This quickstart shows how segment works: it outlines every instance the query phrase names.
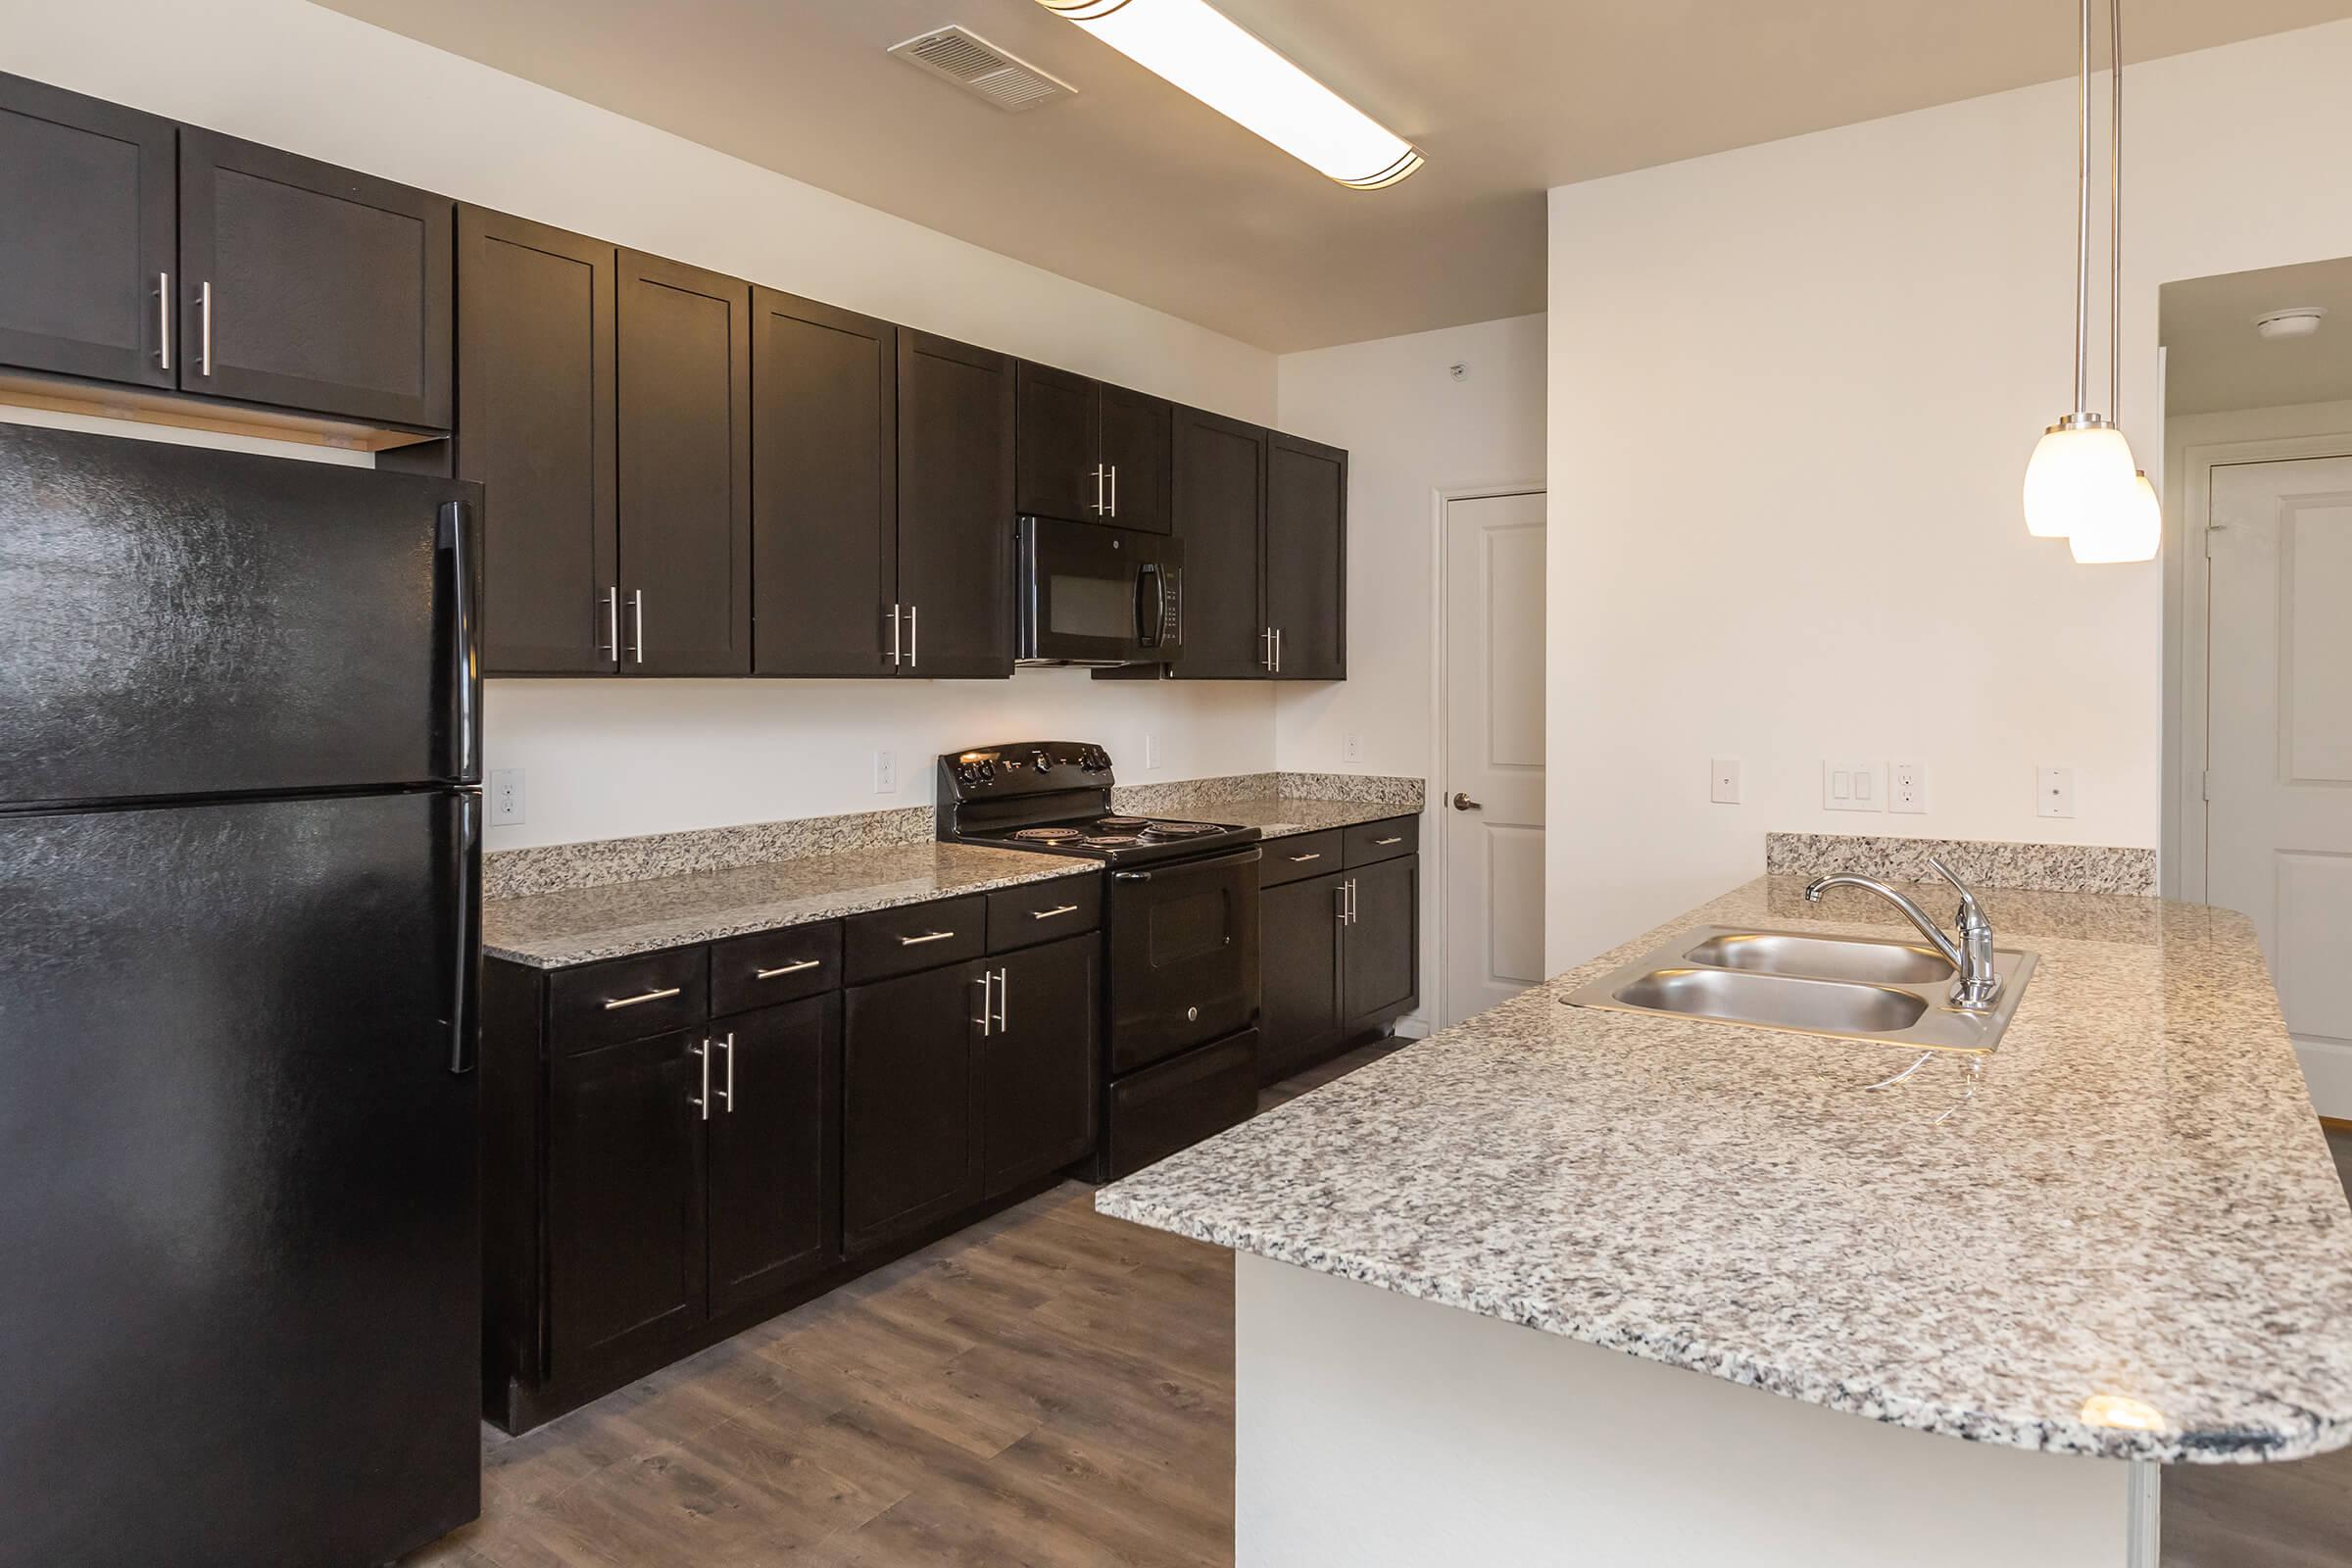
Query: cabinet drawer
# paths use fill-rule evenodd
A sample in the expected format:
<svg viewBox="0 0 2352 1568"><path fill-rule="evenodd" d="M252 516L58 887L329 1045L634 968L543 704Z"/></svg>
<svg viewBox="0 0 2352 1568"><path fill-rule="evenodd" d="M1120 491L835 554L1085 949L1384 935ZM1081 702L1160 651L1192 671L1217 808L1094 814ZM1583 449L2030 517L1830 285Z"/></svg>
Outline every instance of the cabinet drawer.
<svg viewBox="0 0 2352 1568"><path fill-rule="evenodd" d="M1416 853L1418 817L1401 816L1353 826L1344 829L1345 844L1344 864L1350 868Z"/></svg>
<svg viewBox="0 0 2352 1568"><path fill-rule="evenodd" d="M550 1038L554 1054L569 1054L601 1046L697 1026L708 1016L708 948L698 945L556 971L550 979Z"/></svg>
<svg viewBox="0 0 2352 1568"><path fill-rule="evenodd" d="M1335 830L1285 837L1266 841L1260 868L1260 887L1273 887L1341 869L1343 865L1343 831Z"/></svg>
<svg viewBox="0 0 2352 1568"><path fill-rule="evenodd" d="M712 1014L719 1015L793 1001L842 986L842 933L839 921L827 921L740 937L714 943L710 950L710 994Z"/></svg>
<svg viewBox="0 0 2352 1568"><path fill-rule="evenodd" d="M974 896L910 906L851 917L843 923L845 978L850 985L917 971L980 956L985 950L985 896Z"/></svg>
<svg viewBox="0 0 2352 1568"><path fill-rule="evenodd" d="M1091 931L1099 927L1102 890L1100 873L1053 878L989 894L987 921L988 952L1006 952Z"/></svg>

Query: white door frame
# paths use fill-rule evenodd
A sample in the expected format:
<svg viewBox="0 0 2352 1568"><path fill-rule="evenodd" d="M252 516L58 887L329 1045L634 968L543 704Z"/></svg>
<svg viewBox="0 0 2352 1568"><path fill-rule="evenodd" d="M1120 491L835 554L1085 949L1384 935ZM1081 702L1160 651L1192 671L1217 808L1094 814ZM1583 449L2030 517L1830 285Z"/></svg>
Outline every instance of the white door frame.
<svg viewBox="0 0 2352 1568"><path fill-rule="evenodd" d="M2216 467L2352 456L2352 433L2328 435L2270 438L2193 445L2184 450L2182 526L2182 652L2179 708L2173 716L2181 740L2179 776L2172 783L2181 807L2178 814L2180 829L2179 899L2191 903L2206 903L2209 804L2203 798L2209 747L2210 559L2208 554L2213 471Z"/></svg>
<svg viewBox="0 0 2352 1568"><path fill-rule="evenodd" d="M1432 492L1431 564L1431 752L1426 808L1431 816L1424 837L1425 853L1432 865L1436 912L1431 1013L1434 1026L1450 1015L1447 1004L1449 942L1448 834L1445 831L1452 782L1447 775L1446 649L1447 645L1446 520L1448 505L1455 501L1548 493L1545 481L1540 479L1434 487Z"/></svg>

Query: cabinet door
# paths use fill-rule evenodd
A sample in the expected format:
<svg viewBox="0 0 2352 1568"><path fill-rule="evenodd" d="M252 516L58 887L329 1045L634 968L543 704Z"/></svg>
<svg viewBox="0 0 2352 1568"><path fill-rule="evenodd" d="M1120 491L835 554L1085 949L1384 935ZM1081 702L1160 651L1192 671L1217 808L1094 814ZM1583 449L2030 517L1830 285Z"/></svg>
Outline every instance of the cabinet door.
<svg viewBox="0 0 2352 1568"><path fill-rule="evenodd" d="M548 1159L549 1300L552 1374L561 1377L684 1331L704 1320L706 1299L702 1111L692 1102L701 1097L703 1033L697 1029L555 1056L551 1066Z"/></svg>
<svg viewBox="0 0 2352 1568"><path fill-rule="evenodd" d="M1100 941L1090 935L1013 954L1000 959L995 1020L983 1026L979 1057L980 1121L986 1195L992 1197L1083 1158L1095 1147L1100 1004L1099 986Z"/></svg>
<svg viewBox="0 0 2352 1568"><path fill-rule="evenodd" d="M966 962L858 988L846 992L843 1059L843 1242L850 1254L865 1251L977 1201L983 1189L972 1092L974 1047L986 969L981 962Z"/></svg>
<svg viewBox="0 0 2352 1568"><path fill-rule="evenodd" d="M178 378L183 390L370 420L447 429L451 421L454 207L451 199L213 132L184 127L179 131Z"/></svg>
<svg viewBox="0 0 2352 1568"><path fill-rule="evenodd" d="M0 74L0 365L167 388L174 385L168 329L175 248L175 127L171 122L16 76Z"/></svg>
<svg viewBox="0 0 2352 1568"><path fill-rule="evenodd" d="M1346 601L1345 526L1347 453L1277 432L1270 438L1265 555L1267 620L1278 632L1278 679L1345 679Z"/></svg>
<svg viewBox="0 0 2352 1568"><path fill-rule="evenodd" d="M710 1311L720 1314L820 1272L840 1257L837 1118L840 997L828 994L712 1023L714 1101L708 1134Z"/></svg>
<svg viewBox="0 0 2352 1568"><path fill-rule="evenodd" d="M1102 463L1098 383L1083 376L1023 361L1017 366L1016 512L1074 520L1108 520L1107 483L1096 474Z"/></svg>
<svg viewBox="0 0 2352 1568"><path fill-rule="evenodd" d="M1109 518L1120 527L1159 533L1171 532L1173 408L1167 401L1105 383L1100 391L1102 461L1109 469Z"/></svg>
<svg viewBox="0 0 2352 1568"><path fill-rule="evenodd" d="M921 678L1009 677L1013 664L1014 363L1007 356L903 328L898 332L900 408L898 552L904 656L898 671Z"/></svg>
<svg viewBox="0 0 2352 1568"><path fill-rule="evenodd" d="M1345 928L1343 958L1343 1017L1349 1027L1383 1022L1410 1008L1417 999L1418 948L1417 901L1418 859L1414 856L1362 866L1346 873L1355 886L1352 922Z"/></svg>
<svg viewBox="0 0 2352 1568"><path fill-rule="evenodd" d="M1170 668L1178 678L1254 678L1266 675L1265 616L1261 603L1260 554L1266 481L1266 433L1262 428L1195 409L1181 408L1174 412L1172 488L1173 533L1184 542L1184 654Z"/></svg>
<svg viewBox="0 0 2352 1568"><path fill-rule="evenodd" d="M1262 1015L1260 1025L1260 1064L1264 1082L1281 1078L1336 1042L1340 1031L1341 919L1345 875L1335 873L1267 888L1261 892Z"/></svg>
<svg viewBox="0 0 2352 1568"><path fill-rule="evenodd" d="M753 672L765 676L875 676L892 670L887 617L897 590L897 329L889 323L765 288L753 292Z"/></svg>
<svg viewBox="0 0 2352 1568"><path fill-rule="evenodd" d="M626 250L618 253L617 344L619 610L622 674L721 675L748 673L751 667L750 576L750 288L738 279Z"/></svg>
<svg viewBox="0 0 2352 1568"><path fill-rule="evenodd" d="M614 246L522 220L467 206L460 210L458 277L459 397L466 416L455 440L455 473L485 485L482 659L486 674L612 673L617 625L614 357Z"/></svg>

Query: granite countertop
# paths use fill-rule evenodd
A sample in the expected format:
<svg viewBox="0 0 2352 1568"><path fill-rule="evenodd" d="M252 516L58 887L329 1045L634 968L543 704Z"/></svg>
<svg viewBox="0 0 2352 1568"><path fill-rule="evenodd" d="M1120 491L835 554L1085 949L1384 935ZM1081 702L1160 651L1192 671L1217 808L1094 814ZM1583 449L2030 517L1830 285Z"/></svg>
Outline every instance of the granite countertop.
<svg viewBox="0 0 2352 1568"><path fill-rule="evenodd" d="M2033 1449L2177 1462L2286 1460L2352 1443L2352 1218L2327 1152L2249 921L2230 911L2127 896L1981 893L2003 946L2035 950L2041 959L1997 1053L1937 1055L1896 1088L1868 1089L1917 1056L1903 1048L1565 1006L1559 997L1675 933L1704 922L1910 937L1891 909L1849 891L1806 906L1794 876L1755 881L1483 1015L1446 1030L1097 1193L1104 1213L1906 1427Z"/></svg>
<svg viewBox="0 0 2352 1568"><path fill-rule="evenodd" d="M816 856L485 902L482 942L486 955L541 968L561 967L1064 876L1097 874L1102 867L1093 861L986 848L921 843Z"/></svg>
<svg viewBox="0 0 2352 1568"><path fill-rule="evenodd" d="M1392 802L1310 799L1263 796L1201 803L1196 811L1170 808L1165 814L1259 828L1265 838L1273 839L1417 814L1417 809Z"/></svg>

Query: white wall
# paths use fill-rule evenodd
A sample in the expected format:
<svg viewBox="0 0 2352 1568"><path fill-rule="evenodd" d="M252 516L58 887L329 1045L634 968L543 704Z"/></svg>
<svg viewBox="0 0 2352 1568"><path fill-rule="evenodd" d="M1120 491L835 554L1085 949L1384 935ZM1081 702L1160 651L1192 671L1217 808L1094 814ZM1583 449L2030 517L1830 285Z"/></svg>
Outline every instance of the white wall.
<svg viewBox="0 0 2352 1568"><path fill-rule="evenodd" d="M106 98L1251 419L1275 417L1275 357L1253 347L299 0L0 0L0 68ZM1111 745L1124 779L1170 778L1273 765L1273 697L1261 687L1110 685L1044 671L998 683L964 683L492 682L486 710L488 766L527 768L527 823L489 834L495 848L930 801L929 760L940 751L1044 731ZM873 795L871 751L894 749L902 775L896 796ZM1148 774L1140 765L1145 731L1163 736L1163 767Z"/></svg>
<svg viewBox="0 0 2352 1568"><path fill-rule="evenodd" d="M2157 845L2160 816L2163 566L2075 567L2063 544L2027 538L2017 491L2034 438L2070 403L2073 83L2064 81L1552 191L1550 213L1549 462L1552 495L1547 956L1555 972L1758 871L1768 828ZM2156 292L2162 281L2352 253L2340 156L2352 137L2352 22L2133 67L2127 147L2124 424L2161 484ZM1829 757L1924 761L1934 809L1922 817L1822 811L1819 766ZM2035 764L2075 767L2079 815L2064 822L2034 814ZM1706 761L1728 754L1745 763L1746 805L1710 806Z"/></svg>
<svg viewBox="0 0 2352 1568"><path fill-rule="evenodd" d="M1359 771L1423 777L1436 800L1443 773L1432 731L1434 619L1431 591L1437 494L1441 489L1544 482L1544 319L1540 314L1287 355L1279 361L1279 424L1288 431L1347 448L1350 454L1348 563L1349 679L1335 685L1282 685L1275 690L1276 765L1302 771ZM1424 911L1439 911L1438 821L1425 813L1421 899ZM1422 996L1432 1001L1442 923L1434 914L1422 920ZM1360 735L1361 760L1347 760L1346 736ZM1467 371L1459 383L1448 372L1459 362Z"/></svg>

